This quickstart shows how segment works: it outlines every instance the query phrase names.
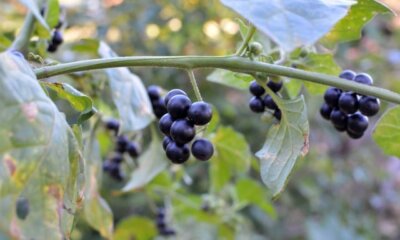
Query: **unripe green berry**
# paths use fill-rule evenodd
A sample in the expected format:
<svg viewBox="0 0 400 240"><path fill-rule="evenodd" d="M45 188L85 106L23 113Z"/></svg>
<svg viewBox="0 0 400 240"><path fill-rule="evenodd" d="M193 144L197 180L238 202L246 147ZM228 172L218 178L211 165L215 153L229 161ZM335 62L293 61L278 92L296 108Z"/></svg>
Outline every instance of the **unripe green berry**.
<svg viewBox="0 0 400 240"><path fill-rule="evenodd" d="M250 53L251 53L255 56L259 56L263 51L263 46L258 42L252 42L251 44L250 42L249 49Z"/></svg>

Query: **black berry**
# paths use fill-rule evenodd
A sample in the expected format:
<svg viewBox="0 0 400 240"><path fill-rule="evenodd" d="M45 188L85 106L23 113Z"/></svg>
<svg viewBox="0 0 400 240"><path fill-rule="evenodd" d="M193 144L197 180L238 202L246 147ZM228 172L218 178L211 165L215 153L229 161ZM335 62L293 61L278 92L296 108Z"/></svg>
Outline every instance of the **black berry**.
<svg viewBox="0 0 400 240"><path fill-rule="evenodd" d="M126 148L126 150L131 157L134 158L138 157L140 152L140 148L139 147L136 143L131 141L132 142L129 142Z"/></svg>
<svg viewBox="0 0 400 240"><path fill-rule="evenodd" d="M265 107L269 108L269 109L273 110L277 109L277 107L276 103L275 103L270 95L266 95L263 99L263 100Z"/></svg>
<svg viewBox="0 0 400 240"><path fill-rule="evenodd" d="M324 103L321 107L320 109L320 113L323 118L327 120L330 120L330 116L332 111L332 109L328 104Z"/></svg>
<svg viewBox="0 0 400 240"><path fill-rule="evenodd" d="M187 95L183 90L177 89L173 89L171 90L170 90L167 94L164 99L165 103L165 106L167 106L170 99L175 96L178 95L182 95L187 96Z"/></svg>
<svg viewBox="0 0 400 240"><path fill-rule="evenodd" d="M190 153L190 152L189 148L187 144L180 146L178 145L174 142L170 142L167 147L166 152L167 157L174 163L177 164L181 164L185 162L189 159Z"/></svg>
<svg viewBox="0 0 400 240"><path fill-rule="evenodd" d="M53 33L51 41L51 43L57 46L61 44L63 41L62 33L60 31L56 30Z"/></svg>
<svg viewBox="0 0 400 240"><path fill-rule="evenodd" d="M152 101L157 100L159 99L161 94L162 90L159 86L155 85L151 85L147 88L147 92L149 96L149 97Z"/></svg>
<svg viewBox="0 0 400 240"><path fill-rule="evenodd" d="M57 51L58 47L58 46L52 43L50 43L47 48L47 51L53 53Z"/></svg>
<svg viewBox="0 0 400 240"><path fill-rule="evenodd" d="M117 133L119 129L120 125L118 121L114 119L110 119L106 121L105 125L108 130L111 130Z"/></svg>
<svg viewBox="0 0 400 240"><path fill-rule="evenodd" d="M368 122L369 124L368 118L363 115L359 113L356 113L349 116L347 122L347 127L348 131L350 131L354 133L363 133L368 127Z"/></svg>
<svg viewBox="0 0 400 240"><path fill-rule="evenodd" d="M333 109L330 116L330 120L332 121L333 125L338 127L341 128L346 127L347 123L347 114L346 114L342 112L338 109Z"/></svg>
<svg viewBox="0 0 400 240"><path fill-rule="evenodd" d="M334 125L334 127L337 131L342 132L346 131L347 128L346 125Z"/></svg>
<svg viewBox="0 0 400 240"><path fill-rule="evenodd" d="M338 103L339 109L343 112L347 114L351 114L356 112L358 109L358 101L357 96L355 93L349 92L344 92L346 93L342 93L339 99Z"/></svg>
<svg viewBox="0 0 400 240"><path fill-rule="evenodd" d="M173 119L171 115L167 113L162 116L159 122L159 128L162 133L168 136L170 135L170 130L174 120Z"/></svg>
<svg viewBox="0 0 400 240"><path fill-rule="evenodd" d="M347 132L348 136L354 139L358 139L362 137L364 133L364 132L359 133L355 133L351 131L347 130Z"/></svg>
<svg viewBox="0 0 400 240"><path fill-rule="evenodd" d="M110 157L110 162L113 163L118 163L118 164L122 162L123 160L123 158L121 154L115 154L111 159Z"/></svg>
<svg viewBox="0 0 400 240"><path fill-rule="evenodd" d="M281 120L282 114L281 110L280 109L276 109L273 114L273 115L279 122Z"/></svg>
<svg viewBox="0 0 400 240"><path fill-rule="evenodd" d="M166 150L166 149L170 142L171 143L173 141L171 137L167 136L166 135L163 139L162 146L163 144L163 149Z"/></svg>
<svg viewBox="0 0 400 240"><path fill-rule="evenodd" d="M193 123L196 125L204 125L210 122L210 121L212 117L212 110L211 106L207 103L200 101L201 102L196 102L191 105L188 111L188 119Z"/></svg>
<svg viewBox="0 0 400 240"><path fill-rule="evenodd" d="M261 96L265 93L265 89L261 86L260 86L255 80L251 82L249 87L249 91L255 96L261 97L259 96Z"/></svg>
<svg viewBox="0 0 400 240"><path fill-rule="evenodd" d="M181 144L185 144L189 142L194 138L196 133L193 124L189 121L185 119L179 119L174 122L171 127L171 131L170 131L172 139L177 143L183 145Z"/></svg>
<svg viewBox="0 0 400 240"><path fill-rule="evenodd" d="M342 92L341 90L337 88L332 87L327 89L324 95L324 99L327 104L331 107L334 108L338 106L338 101Z"/></svg>
<svg viewBox="0 0 400 240"><path fill-rule="evenodd" d="M275 82L277 81L270 80L267 84L267 85L272 91L276 93L276 92L280 91L283 85L283 82L281 81Z"/></svg>
<svg viewBox="0 0 400 240"><path fill-rule="evenodd" d="M108 171L111 177L116 180L119 181L123 180L123 175L121 171L120 165L117 163L112 163L110 166L110 167L109 171Z"/></svg>
<svg viewBox="0 0 400 240"><path fill-rule="evenodd" d="M162 98L160 98L157 100L152 101L152 105L154 113L159 120L163 115L167 113L167 111L166 107L164 103L164 99Z"/></svg>
<svg viewBox="0 0 400 240"><path fill-rule="evenodd" d="M265 107L263 101L260 97L252 97L250 100L249 105L250 109L254 112L256 113L260 113L264 112Z"/></svg>
<svg viewBox="0 0 400 240"><path fill-rule="evenodd" d="M374 97L368 96L363 96L359 101L359 109L361 113L367 116L372 116L376 115L379 111L380 107L380 103L378 99Z"/></svg>
<svg viewBox="0 0 400 240"><path fill-rule="evenodd" d="M124 153L126 150L126 148L128 144L129 140L126 136L122 135L120 136L118 136L116 144L116 151L120 153Z"/></svg>
<svg viewBox="0 0 400 240"><path fill-rule="evenodd" d="M356 73L354 71L350 70L344 70L344 72L343 70L339 76L341 78L349 80L354 80L354 79L356 75Z"/></svg>
<svg viewBox="0 0 400 240"><path fill-rule="evenodd" d="M211 142L205 139L198 139L193 142L191 149L193 156L197 159L202 161L206 161L210 159L212 156L214 152L214 148Z"/></svg>
<svg viewBox="0 0 400 240"><path fill-rule="evenodd" d="M185 118L192 103L190 99L187 96L183 95L176 95L169 100L167 105L167 109L170 114L174 119Z"/></svg>
<svg viewBox="0 0 400 240"><path fill-rule="evenodd" d="M359 83L368 85L372 85L373 81L372 77L369 75L365 73L360 73L355 76L354 81L355 81Z"/></svg>

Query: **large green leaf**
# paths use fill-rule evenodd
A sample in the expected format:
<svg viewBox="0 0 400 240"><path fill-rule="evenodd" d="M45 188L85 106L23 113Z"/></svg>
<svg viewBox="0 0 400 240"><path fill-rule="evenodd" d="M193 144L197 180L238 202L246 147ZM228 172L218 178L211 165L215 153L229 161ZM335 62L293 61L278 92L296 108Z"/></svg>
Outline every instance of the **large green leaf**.
<svg viewBox="0 0 400 240"><path fill-rule="evenodd" d="M251 159L251 152L249 147L243 135L234 131L231 127L220 127L215 136L211 139L215 147L215 153L213 157L210 161L210 170L211 186L214 191L220 191L231 178L240 174L246 173L249 168Z"/></svg>
<svg viewBox="0 0 400 240"><path fill-rule="evenodd" d="M154 117L151 104L144 86L138 76L131 73L128 68L116 68L112 69L107 69L106 71L108 75L113 98L114 102L117 107L120 116L121 124L120 133L128 133L134 131L140 130L148 126L153 121ZM99 54L104 58L109 58L118 56L102 41L99 48Z"/></svg>
<svg viewBox="0 0 400 240"><path fill-rule="evenodd" d="M260 160L261 168L261 176L263 181L271 190L274 196L278 195L282 191L293 168L299 156L303 156L308 152L309 144L309 127L306 106L303 96L293 100L281 100L279 106L282 112L282 118L280 123L270 128L268 132L266 141L262 149L257 152L256 155Z"/></svg>
<svg viewBox="0 0 400 240"><path fill-rule="evenodd" d="M138 240L143 240L154 239L157 235L157 230L153 220L146 218L137 216L133 216L122 220L118 225L114 234L114 239L123 240L129 240L133 239Z"/></svg>
<svg viewBox="0 0 400 240"><path fill-rule="evenodd" d="M312 45L327 33L339 20L345 16L349 8L356 1L350 0L329 1L323 0L272 0L268 1L262 0L220 0L223 4L231 8L249 21L262 32L266 34L282 48L286 51L290 51L302 45Z"/></svg>
<svg viewBox="0 0 400 240"><path fill-rule="evenodd" d="M216 83L235 88L242 90L248 89L249 83L250 82L254 79L251 75L243 74L221 69L216 69L218 70L214 70L211 74L206 77L208 81Z"/></svg>
<svg viewBox="0 0 400 240"><path fill-rule="evenodd" d="M329 45L333 45L339 42L355 40L361 37L361 31L364 25L369 21L376 15L380 13L389 13L392 11L382 4L377 1L373 0L358 0L357 4L353 5L350 10L348 14L334 26L334 27L322 40L323 43Z"/></svg>
<svg viewBox="0 0 400 240"><path fill-rule="evenodd" d="M376 125L374 130L373 137L374 141L378 144L385 154L392 155L400 158L400 107L395 107L386 112L381 118Z"/></svg>
<svg viewBox="0 0 400 240"><path fill-rule="evenodd" d="M161 172L167 168L168 162L165 153L162 148L160 140L153 133L153 139L150 145L146 151L139 157L138 162L138 167L131 173L131 177L127 184L123 187L123 191L132 191L144 186L148 183Z"/></svg>
<svg viewBox="0 0 400 240"><path fill-rule="evenodd" d="M53 90L57 93L59 97L65 99L71 104L73 108L81 113L78 120L78 123L82 123L84 121L88 119L96 113L96 110L93 105L91 98L76 89L70 85L66 83L59 83L41 82L41 85L45 86Z"/></svg>
<svg viewBox="0 0 400 240"><path fill-rule="evenodd" d="M48 25L46 21L41 14L40 11L37 1L31 0L20 0L20 2L26 6L32 13L40 24L49 32L50 31L50 27Z"/></svg>
<svg viewBox="0 0 400 240"><path fill-rule="evenodd" d="M28 64L21 57L8 53L1 53L0 58L0 107L3 111L0 115L0 208L1 215L0 222L0 232L16 239L60 239L69 238L75 213L82 200L81 194L83 179L83 163L79 147L74 134L62 114L47 96L36 79L35 75ZM19 199L24 199L24 209L29 211L24 213L22 219L20 210L17 216L16 211L21 207Z"/></svg>

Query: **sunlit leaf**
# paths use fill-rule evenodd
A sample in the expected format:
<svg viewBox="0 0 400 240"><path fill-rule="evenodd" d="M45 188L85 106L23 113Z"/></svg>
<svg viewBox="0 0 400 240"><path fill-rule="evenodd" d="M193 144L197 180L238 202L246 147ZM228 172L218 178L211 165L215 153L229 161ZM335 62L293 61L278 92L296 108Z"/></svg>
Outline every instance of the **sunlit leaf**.
<svg viewBox="0 0 400 240"><path fill-rule="evenodd" d="M381 118L377 123L374 130L373 137L374 140L383 151L386 154L398 157L400 157L400 107L396 107L387 111Z"/></svg>
<svg viewBox="0 0 400 240"><path fill-rule="evenodd" d="M98 51L100 44L99 40L97 39L83 39L78 42L74 44L71 48L71 50L82 53L91 53L96 54Z"/></svg>
<svg viewBox="0 0 400 240"><path fill-rule="evenodd" d="M221 84L230 87L236 88L241 90L248 89L249 83L250 82L255 79L250 75L244 74L243 74L221 69L217 69L212 72L207 78L208 81Z"/></svg>
<svg viewBox="0 0 400 240"><path fill-rule="evenodd" d="M154 221L147 218L137 216L133 216L122 220L117 226L114 235L114 239L123 240L133 240L131 239L139 240L143 240L154 239L157 235L157 230Z"/></svg>

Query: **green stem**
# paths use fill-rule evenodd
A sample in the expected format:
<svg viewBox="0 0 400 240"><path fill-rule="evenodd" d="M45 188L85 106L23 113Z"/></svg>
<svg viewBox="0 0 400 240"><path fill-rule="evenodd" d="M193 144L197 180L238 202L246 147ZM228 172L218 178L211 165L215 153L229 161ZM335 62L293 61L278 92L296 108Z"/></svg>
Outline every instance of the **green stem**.
<svg viewBox="0 0 400 240"><path fill-rule="evenodd" d="M10 49L19 51L25 54L33 31L35 20L34 16L32 12L29 12L25 18L23 25L20 32L12 44L10 48Z"/></svg>
<svg viewBox="0 0 400 240"><path fill-rule="evenodd" d="M170 67L186 69L211 68L219 68L237 72L246 73L263 72L268 74L288 77L340 88L347 91L353 91L362 94L376 97L389 102L400 104L400 94L377 87L365 85L351 81L345 80L337 77L324 74L306 71L283 66L249 60L245 58L234 56L214 57L216 56L176 56L170 57L156 56L146 57L119 57L104 59L97 59L80 61L43 67L34 69L35 74L39 79L64 74L83 71L108 68L123 67Z"/></svg>
<svg viewBox="0 0 400 240"><path fill-rule="evenodd" d="M248 45L248 44L252 38L256 31L256 29L255 27L251 25L251 27L249 28L247 33L242 43L239 48L235 54L237 56L242 56L242 55L246 49Z"/></svg>
<svg viewBox="0 0 400 240"><path fill-rule="evenodd" d="M197 83L193 70L192 71L191 69L187 71L193 88L194 90L195 95L198 101L203 101L200 91L198 87Z"/></svg>

